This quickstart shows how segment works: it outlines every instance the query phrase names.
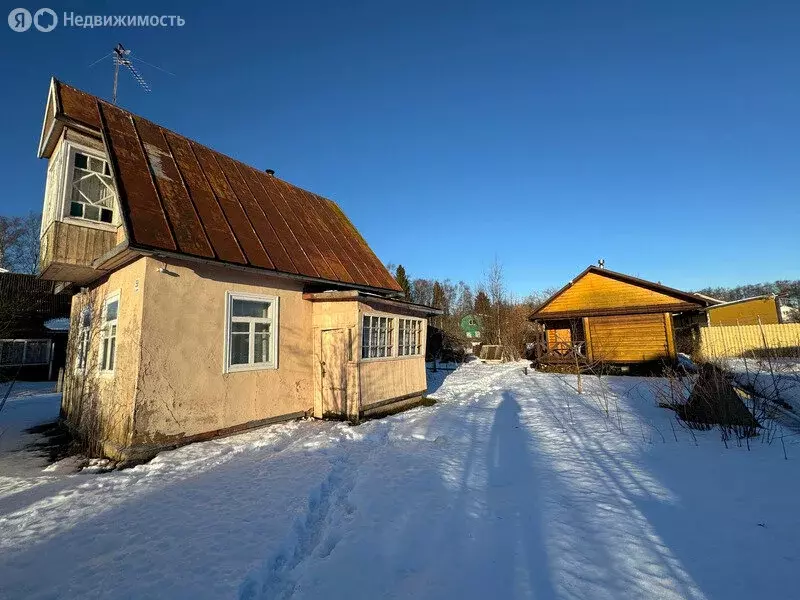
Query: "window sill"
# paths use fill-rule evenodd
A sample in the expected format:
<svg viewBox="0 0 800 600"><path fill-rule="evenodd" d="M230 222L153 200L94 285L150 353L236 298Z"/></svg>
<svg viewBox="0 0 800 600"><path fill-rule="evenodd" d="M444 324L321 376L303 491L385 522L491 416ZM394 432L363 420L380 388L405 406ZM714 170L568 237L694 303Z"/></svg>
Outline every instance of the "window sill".
<svg viewBox="0 0 800 600"><path fill-rule="evenodd" d="M229 365L223 370L223 374L237 373L242 372L264 371L271 370L277 370L278 368L276 364L272 363L263 363L265 364L241 365Z"/></svg>
<svg viewBox="0 0 800 600"><path fill-rule="evenodd" d="M62 218L62 222L79 226L112 232L117 232L118 226L112 223L112 224L68 216Z"/></svg>
<svg viewBox="0 0 800 600"><path fill-rule="evenodd" d="M366 363L381 362L392 361L405 360L417 358L424 358L422 354L417 354L415 355L394 356L386 357L378 357L362 358L357 362Z"/></svg>

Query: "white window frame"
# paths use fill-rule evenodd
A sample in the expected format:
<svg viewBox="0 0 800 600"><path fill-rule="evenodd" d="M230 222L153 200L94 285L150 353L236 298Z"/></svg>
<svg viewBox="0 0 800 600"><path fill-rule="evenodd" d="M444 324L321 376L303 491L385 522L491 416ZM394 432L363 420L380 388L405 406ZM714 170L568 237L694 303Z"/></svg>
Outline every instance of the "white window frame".
<svg viewBox="0 0 800 600"><path fill-rule="evenodd" d="M227 291L225 295L225 318L223 352L223 374L247 371L274 370L278 369L279 361L279 318L280 312L279 297L275 296L240 292ZM231 325L234 320L238 322L251 322L249 338L249 357L252 362L254 351L254 340L253 323L258 322L270 323L270 336L269 349L270 361L262 363L232 364L230 355L231 347ZM268 317L264 318L244 317L232 317L233 300L241 300L263 302L269 303Z"/></svg>
<svg viewBox="0 0 800 600"><path fill-rule="evenodd" d="M119 358L117 341L119 337L119 315L121 310L120 291L118 290L107 295L104 300L100 322L100 336L98 352L98 369L101 374L110 376L114 374ZM116 326L116 330L113 336L109 335L109 339L113 337L114 359L111 368L106 368L107 365L104 359L104 349L106 338L106 330L112 326ZM115 301L117 302L117 318L107 322L107 306Z"/></svg>
<svg viewBox="0 0 800 600"><path fill-rule="evenodd" d="M377 313L366 312L361 314L360 325L360 334L359 338L361 343L359 353L360 360L365 361L377 361L397 358L397 329L396 318L392 315ZM387 332L391 337L389 344L379 345L375 346L375 349L384 348L389 352L384 356L364 356L364 318L383 318L387 320ZM367 348L371 348L371 344L367 344ZM372 325L369 330L372 331Z"/></svg>
<svg viewBox="0 0 800 600"><path fill-rule="evenodd" d="M49 365L52 355L52 341L49 339L0 339L0 343L23 343L22 363L4 363L0 362L0 367L34 366ZM46 343L47 349L44 362L39 362L31 363L26 361L28 348L28 343ZM0 360L2 358L0 354Z"/></svg>
<svg viewBox="0 0 800 600"><path fill-rule="evenodd" d="M74 364L75 371L85 373L88 365L88 361L90 354L91 328L92 322L92 306L90 305L81 310L78 317L79 321L77 330L78 334Z"/></svg>
<svg viewBox="0 0 800 600"><path fill-rule="evenodd" d="M43 237L50 225L54 222L61 219L63 211L64 157L64 148L60 145L58 145L48 161L45 191L45 201L42 213L42 219L40 231L40 238Z"/></svg>
<svg viewBox="0 0 800 600"><path fill-rule="evenodd" d="M64 140L64 157L63 176L59 209L56 213L63 222L78 224L78 225L111 231L116 231L119 221L119 205L116 187L116 182L114 182L113 214L111 223L70 216L71 200L71 191L73 182L75 154L79 152L93 158L102 160L110 165L109 159L103 152L85 145L70 141Z"/></svg>
<svg viewBox="0 0 800 600"><path fill-rule="evenodd" d="M423 331L423 319L412 317L398 317L397 338L397 354L399 358L418 357L424 355ZM416 339L413 344L403 344L401 338L400 330L402 321L409 323L414 322L417 324L416 335ZM414 333L413 326L409 332ZM408 348L409 352L404 351ZM413 353L410 349L413 348Z"/></svg>

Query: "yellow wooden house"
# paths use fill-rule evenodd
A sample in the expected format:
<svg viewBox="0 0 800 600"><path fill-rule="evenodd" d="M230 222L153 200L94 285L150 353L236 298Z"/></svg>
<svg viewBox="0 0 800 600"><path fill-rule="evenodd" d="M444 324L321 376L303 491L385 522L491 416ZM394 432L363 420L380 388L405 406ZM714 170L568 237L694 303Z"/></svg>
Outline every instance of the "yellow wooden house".
<svg viewBox="0 0 800 600"><path fill-rule="evenodd" d="M720 303L706 309L709 326L725 326L769 324L780 324L782 321L779 297L770 294Z"/></svg>
<svg viewBox="0 0 800 600"><path fill-rule="evenodd" d="M700 311L711 304L711 299L599 267L590 266L552 296L530 316L530 320L540 325L543 335L536 349L536 361L542 364L594 364L598 363L631 364L673 359L677 357L673 324L673 315Z"/></svg>

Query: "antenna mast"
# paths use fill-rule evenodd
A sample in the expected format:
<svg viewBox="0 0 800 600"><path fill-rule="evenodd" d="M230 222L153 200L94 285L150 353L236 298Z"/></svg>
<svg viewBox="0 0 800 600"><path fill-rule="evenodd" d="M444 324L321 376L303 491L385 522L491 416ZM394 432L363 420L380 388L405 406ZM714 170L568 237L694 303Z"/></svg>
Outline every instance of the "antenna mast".
<svg viewBox="0 0 800 600"><path fill-rule="evenodd" d="M152 90L133 65L130 58L131 50L124 48L120 42L113 50L113 57L115 66L112 99L112 103L116 105L117 99L118 78L120 65L125 66L130 71L134 78L147 93Z"/></svg>

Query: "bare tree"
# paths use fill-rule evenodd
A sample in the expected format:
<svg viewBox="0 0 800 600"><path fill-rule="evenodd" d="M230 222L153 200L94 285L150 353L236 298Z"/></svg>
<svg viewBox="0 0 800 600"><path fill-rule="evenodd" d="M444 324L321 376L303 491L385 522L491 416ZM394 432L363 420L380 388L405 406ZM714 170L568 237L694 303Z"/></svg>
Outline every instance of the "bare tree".
<svg viewBox="0 0 800 600"><path fill-rule="evenodd" d="M505 286L503 269L496 256L486 276L486 287L492 307L491 311L490 320L492 324L495 343L502 346L503 333L502 328L502 306L505 300L505 295L506 291Z"/></svg>
<svg viewBox="0 0 800 600"><path fill-rule="evenodd" d="M412 296L415 302L420 303L418 304L432 305L433 299L433 281L425 279L418 279L413 279L412 288Z"/></svg>
<svg viewBox="0 0 800 600"><path fill-rule="evenodd" d="M475 301L470 286L463 281L459 281L456 287L456 297L454 302L456 313L459 317L462 317L473 313L475 309Z"/></svg>
<svg viewBox="0 0 800 600"><path fill-rule="evenodd" d="M14 217L0 216L0 268L11 270L14 268L14 257L15 251L24 232L22 221L21 217Z"/></svg>
<svg viewBox="0 0 800 600"><path fill-rule="evenodd" d="M41 213L30 212L27 216L21 219L21 232L16 242L14 250L14 270L21 273L32 274L36 274L38 271L40 244Z"/></svg>

